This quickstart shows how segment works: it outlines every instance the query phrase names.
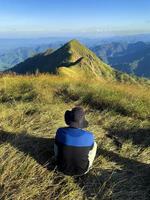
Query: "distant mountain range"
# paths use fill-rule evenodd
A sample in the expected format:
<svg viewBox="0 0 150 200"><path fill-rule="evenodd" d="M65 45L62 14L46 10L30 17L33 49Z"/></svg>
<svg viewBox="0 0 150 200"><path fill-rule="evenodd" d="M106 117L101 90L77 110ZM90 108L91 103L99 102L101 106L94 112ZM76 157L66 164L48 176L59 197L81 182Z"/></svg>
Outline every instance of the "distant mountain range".
<svg viewBox="0 0 150 200"><path fill-rule="evenodd" d="M150 78L150 43L138 42L134 43L120 42L114 42L97 45L96 45L90 40L83 39L83 43L87 43L88 47L102 60L109 65L116 69L127 73L145 77ZM36 57L38 63L41 58L41 57L47 49L52 49L48 51L51 53L56 49L57 49L63 45L63 42L58 41L58 42L50 44L44 44L36 46L28 47L22 47L5 51L5 53L0 53L0 71L3 71L13 67L14 66L18 65L19 63L23 64L26 59L30 62L30 58L34 58ZM94 43L96 40L95 38Z"/></svg>
<svg viewBox="0 0 150 200"><path fill-rule="evenodd" d="M54 49L58 48L64 44L61 43L57 43L53 44L42 44L37 46L27 47L20 47L13 49L2 51L0 51L0 71L3 71L8 69L12 67L21 62L22 62L28 58L29 58L35 55L43 52L50 48L54 50Z"/></svg>
<svg viewBox="0 0 150 200"><path fill-rule="evenodd" d="M92 48L92 51L99 57L103 59L106 63L110 65L116 69L120 70L127 73L145 77L150 78L150 43L138 42L129 44L127 43L118 43L114 42L112 43L103 45L99 45Z"/></svg>

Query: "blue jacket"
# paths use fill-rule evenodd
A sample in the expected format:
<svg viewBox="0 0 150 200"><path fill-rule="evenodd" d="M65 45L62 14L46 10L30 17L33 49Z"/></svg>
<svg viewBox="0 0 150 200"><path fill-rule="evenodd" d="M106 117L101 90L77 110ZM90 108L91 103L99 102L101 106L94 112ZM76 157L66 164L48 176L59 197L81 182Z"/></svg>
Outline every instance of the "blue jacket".
<svg viewBox="0 0 150 200"><path fill-rule="evenodd" d="M58 167L59 169L67 174L76 175L82 174L86 172L88 168L89 163L88 158L89 151L91 150L94 144L94 137L92 133L81 129L69 127L64 127L66 128L59 128L56 133L55 142L56 145L58 149L57 160Z"/></svg>

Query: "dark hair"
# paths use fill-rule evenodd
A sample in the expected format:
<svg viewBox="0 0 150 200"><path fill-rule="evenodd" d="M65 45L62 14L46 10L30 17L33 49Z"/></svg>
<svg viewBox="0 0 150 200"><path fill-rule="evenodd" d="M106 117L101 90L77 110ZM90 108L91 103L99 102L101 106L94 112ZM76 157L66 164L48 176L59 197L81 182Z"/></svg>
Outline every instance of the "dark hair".
<svg viewBox="0 0 150 200"><path fill-rule="evenodd" d="M68 110L66 111L64 116L66 124L72 127L79 128L86 128L88 126L88 122L85 118L85 113L83 109L84 108L79 107L75 107L70 111Z"/></svg>
<svg viewBox="0 0 150 200"><path fill-rule="evenodd" d="M72 121L71 111L67 110L65 113L65 117L64 115L65 119L65 123L68 125L70 125L71 119Z"/></svg>

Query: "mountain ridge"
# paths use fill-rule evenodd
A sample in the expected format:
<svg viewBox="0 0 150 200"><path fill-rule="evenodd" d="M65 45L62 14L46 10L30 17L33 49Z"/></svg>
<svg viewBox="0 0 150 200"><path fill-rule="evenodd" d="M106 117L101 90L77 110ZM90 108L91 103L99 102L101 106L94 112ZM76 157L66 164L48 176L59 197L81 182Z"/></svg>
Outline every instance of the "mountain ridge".
<svg viewBox="0 0 150 200"><path fill-rule="evenodd" d="M34 73L38 70L39 72L44 73L48 72L53 73L57 73L57 69L61 67L75 67L73 66L79 67L85 70L86 71L90 71L94 74L99 76L103 75L106 76L113 77L114 73L114 70L97 57L93 52L86 47L81 44L76 40L71 40L71 41L67 43L60 48L53 52L48 53L47 51L41 54L39 54L22 62L10 69L8 70L11 72L15 72L19 74Z"/></svg>
<svg viewBox="0 0 150 200"><path fill-rule="evenodd" d="M144 83L145 85L145 81L149 86L149 81L148 81L144 79L137 78L139 77L129 75L113 68L107 64L103 62L103 60L96 56L96 54L85 46L81 44L78 40L73 39L55 51L47 50L43 53L38 54L30 58L8 70L5 71L5 73L10 73L14 72L17 74L27 74L48 73L57 74L71 76L75 75L79 77L84 76L88 77L89 78L98 78L102 77L111 81L116 81L134 83Z"/></svg>

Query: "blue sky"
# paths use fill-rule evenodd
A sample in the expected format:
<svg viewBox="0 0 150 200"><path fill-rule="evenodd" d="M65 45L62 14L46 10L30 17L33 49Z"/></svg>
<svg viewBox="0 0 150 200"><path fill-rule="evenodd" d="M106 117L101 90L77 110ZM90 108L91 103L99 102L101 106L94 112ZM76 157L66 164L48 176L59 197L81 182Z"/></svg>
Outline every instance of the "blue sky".
<svg viewBox="0 0 150 200"><path fill-rule="evenodd" d="M14 36L18 37L57 36L79 35L84 36L100 36L129 34L142 33L150 33L150 0L0 0L0 37L9 37Z"/></svg>

